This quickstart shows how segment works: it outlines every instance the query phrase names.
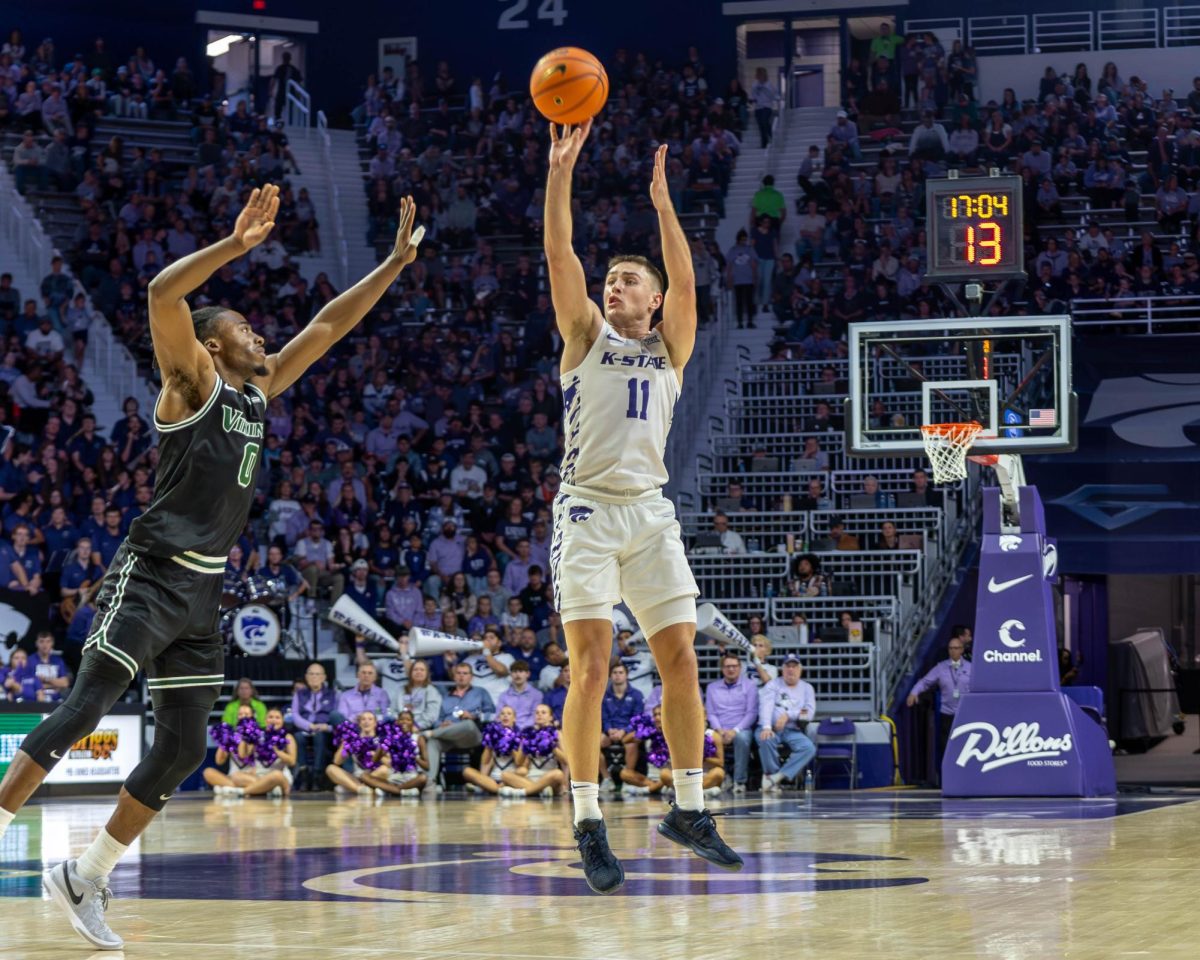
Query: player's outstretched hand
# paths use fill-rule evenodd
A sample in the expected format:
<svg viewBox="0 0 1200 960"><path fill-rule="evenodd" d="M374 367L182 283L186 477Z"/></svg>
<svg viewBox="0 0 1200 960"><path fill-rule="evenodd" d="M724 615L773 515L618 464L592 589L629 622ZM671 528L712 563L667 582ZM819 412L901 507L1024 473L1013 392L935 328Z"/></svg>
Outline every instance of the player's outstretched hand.
<svg viewBox="0 0 1200 960"><path fill-rule="evenodd" d="M577 160L583 144L590 132L593 121L590 119L572 129L564 124L561 135L556 124L550 123L551 144L549 160L550 170L568 172L572 170Z"/></svg>
<svg viewBox="0 0 1200 960"><path fill-rule="evenodd" d="M410 195L401 199L399 222L394 248L389 257L392 263L402 268L414 261L417 255L417 246L412 243L412 237L415 214L415 203Z"/></svg>
<svg viewBox="0 0 1200 960"><path fill-rule="evenodd" d="M667 144L661 144L655 152L653 172L650 190L650 195L656 211L673 210L673 204L669 192L666 176L665 167L668 148Z"/></svg>
<svg viewBox="0 0 1200 960"><path fill-rule="evenodd" d="M254 189L246 205L239 215L234 227L233 236L245 250L249 250L262 242L269 236L275 225L275 220L279 207L279 186L272 184L268 184L263 187Z"/></svg>

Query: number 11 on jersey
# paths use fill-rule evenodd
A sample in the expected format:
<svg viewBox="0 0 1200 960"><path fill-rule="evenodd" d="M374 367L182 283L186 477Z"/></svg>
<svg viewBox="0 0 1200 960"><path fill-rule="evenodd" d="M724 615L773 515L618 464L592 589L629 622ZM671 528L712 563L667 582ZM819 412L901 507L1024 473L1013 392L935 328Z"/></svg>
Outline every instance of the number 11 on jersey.
<svg viewBox="0 0 1200 960"><path fill-rule="evenodd" d="M647 416L650 391L650 383L648 379L630 378L627 383L629 395L629 404L626 415L628 419L634 419L647 420ZM640 413L638 403L639 385L640 383Z"/></svg>

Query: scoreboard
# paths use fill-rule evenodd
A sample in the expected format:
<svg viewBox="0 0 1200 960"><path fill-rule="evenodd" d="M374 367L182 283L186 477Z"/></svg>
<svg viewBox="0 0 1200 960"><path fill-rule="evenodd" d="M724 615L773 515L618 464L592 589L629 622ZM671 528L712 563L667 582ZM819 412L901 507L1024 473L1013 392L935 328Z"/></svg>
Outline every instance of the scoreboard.
<svg viewBox="0 0 1200 960"><path fill-rule="evenodd" d="M946 282L987 282L995 280L1024 279L1022 181L1019 176L931 180L926 183L928 262L927 276L932 280Z"/></svg>

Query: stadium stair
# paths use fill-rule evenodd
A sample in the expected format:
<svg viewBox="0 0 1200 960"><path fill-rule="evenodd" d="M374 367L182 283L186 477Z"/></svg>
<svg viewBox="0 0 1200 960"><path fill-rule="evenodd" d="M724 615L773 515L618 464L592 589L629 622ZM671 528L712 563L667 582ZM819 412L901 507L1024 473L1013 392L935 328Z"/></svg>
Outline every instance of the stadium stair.
<svg viewBox="0 0 1200 960"><path fill-rule="evenodd" d="M306 187L317 211L322 252L318 255L296 258L308 280L324 270L338 289L344 289L371 271L379 263L374 248L367 244L367 208L354 131L328 129L331 162L327 165L320 132L314 127L304 131L289 130L289 145L302 173L288 176L297 192L300 187ZM347 277L340 278L334 224L340 214L347 253ZM333 189L336 185L338 202L335 212Z"/></svg>
<svg viewBox="0 0 1200 960"><path fill-rule="evenodd" d="M94 346L85 352L83 368L79 372L93 393L92 411L102 432L107 433L123 414L121 404L124 398L116 395L110 386L106 371L99 368L97 350ZM21 257L15 249L10 249L7 244L0 244L0 273L7 272L13 274L13 285L19 292L22 300L35 299L42 305L40 286L44 273L38 265ZM31 222L39 221L37 212L28 200L9 188L14 184L6 169L0 195ZM73 343L69 334L64 334L67 355L72 355ZM47 230L46 240L53 243L56 251L61 248Z"/></svg>

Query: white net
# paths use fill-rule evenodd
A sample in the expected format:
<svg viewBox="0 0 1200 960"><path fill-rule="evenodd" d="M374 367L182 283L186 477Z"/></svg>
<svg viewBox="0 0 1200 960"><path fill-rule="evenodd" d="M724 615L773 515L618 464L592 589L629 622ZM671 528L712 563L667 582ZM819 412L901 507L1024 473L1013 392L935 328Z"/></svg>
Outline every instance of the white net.
<svg viewBox="0 0 1200 960"><path fill-rule="evenodd" d="M973 441L983 428L979 422L960 423L943 423L922 425L921 429L925 450L931 461L934 482L939 484L954 482L967 476L966 458Z"/></svg>

